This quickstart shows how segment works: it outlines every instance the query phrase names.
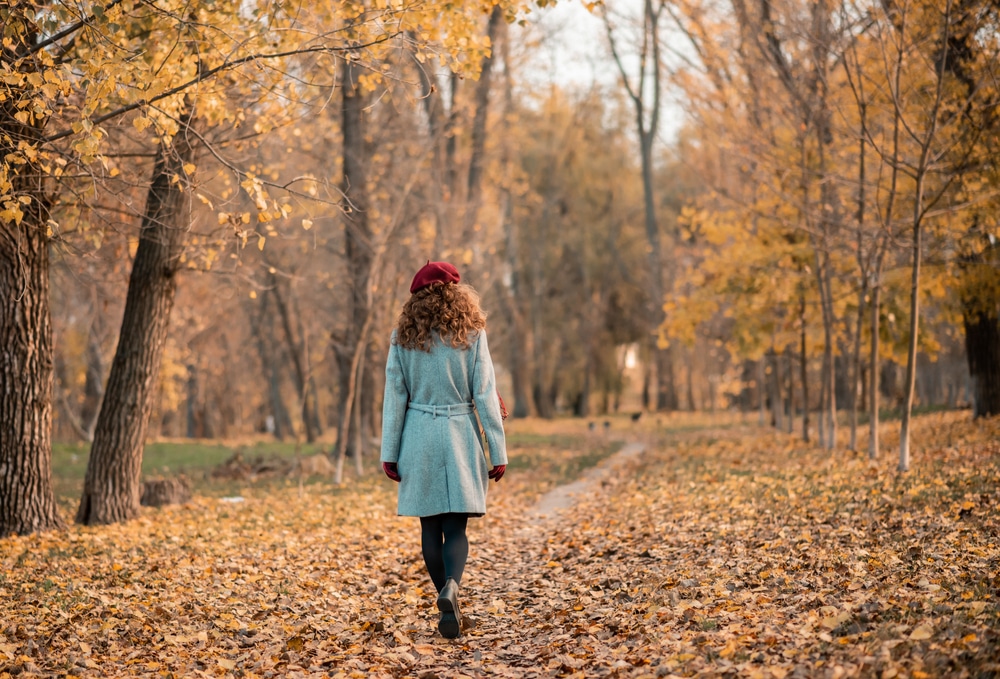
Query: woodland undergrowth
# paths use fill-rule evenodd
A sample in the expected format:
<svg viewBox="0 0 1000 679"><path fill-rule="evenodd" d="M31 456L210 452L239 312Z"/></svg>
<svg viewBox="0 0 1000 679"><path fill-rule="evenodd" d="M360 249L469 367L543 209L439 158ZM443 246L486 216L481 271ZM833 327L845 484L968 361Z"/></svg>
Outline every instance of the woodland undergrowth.
<svg viewBox="0 0 1000 679"><path fill-rule="evenodd" d="M531 512L542 492L568 472L576 473L609 452L604 432L585 438L544 437L511 453L521 460L491 492L490 513L470 523L471 556L462 591L464 611L475 624L458 641L443 640L435 631L434 595L421 564L417 521L395 516L394 485L372 477L339 489L322 482L281 489L244 489L240 500L199 496L184 506L145 511L140 519L124 526L83 527L0 541L0 677L305 677L645 677L723 675L754 677L981 677L1000 673L1000 421L969 422L968 412L927 415L915 421L913 470L899 475L889 454L872 465L863 454L821 451L791 437L744 425L676 427L678 419L631 426L616 421L608 436L645 441L646 451L594 480L569 509L541 518Z"/></svg>

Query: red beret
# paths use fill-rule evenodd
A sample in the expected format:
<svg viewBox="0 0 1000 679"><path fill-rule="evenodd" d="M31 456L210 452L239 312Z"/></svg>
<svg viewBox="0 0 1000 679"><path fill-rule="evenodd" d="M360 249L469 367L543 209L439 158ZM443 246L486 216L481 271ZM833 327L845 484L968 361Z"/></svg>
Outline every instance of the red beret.
<svg viewBox="0 0 1000 679"><path fill-rule="evenodd" d="M458 270L451 264L447 262L432 262L428 261L416 274L411 284L410 289L411 294L434 283L457 283L461 280Z"/></svg>

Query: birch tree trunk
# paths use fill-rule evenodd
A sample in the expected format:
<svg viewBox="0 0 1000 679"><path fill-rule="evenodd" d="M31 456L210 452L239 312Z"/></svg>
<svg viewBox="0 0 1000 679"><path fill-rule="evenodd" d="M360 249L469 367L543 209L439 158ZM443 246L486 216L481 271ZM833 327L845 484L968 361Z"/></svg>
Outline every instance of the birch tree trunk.
<svg viewBox="0 0 1000 679"><path fill-rule="evenodd" d="M879 432L880 407L879 380L880 323L881 277L885 251L884 246L876 243L877 252L871 288L870 321L870 331L871 339L870 346L869 371L870 385L868 389L869 397L869 459L874 462L878 457L880 451Z"/></svg>
<svg viewBox="0 0 1000 679"><path fill-rule="evenodd" d="M903 410L901 427L899 460L898 467L899 471L908 471L910 467L910 428L916 376L916 365L920 310L919 299L919 288L922 256L921 255L922 239L921 218L923 186L923 177L918 177L914 207L915 213L913 231L909 334Z"/></svg>

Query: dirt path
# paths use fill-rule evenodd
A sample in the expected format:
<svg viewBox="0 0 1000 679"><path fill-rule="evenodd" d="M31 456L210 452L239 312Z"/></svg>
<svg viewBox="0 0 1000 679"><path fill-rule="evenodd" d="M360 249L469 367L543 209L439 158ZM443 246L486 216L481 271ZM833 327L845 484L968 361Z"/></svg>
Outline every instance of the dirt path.
<svg viewBox="0 0 1000 679"><path fill-rule="evenodd" d="M641 454L646 448L645 443L633 442L625 445L618 452L587 471L580 479L565 485L559 486L546 493L532 510L528 514L532 526L545 525L549 522L557 520L560 512L572 506L577 498L594 492L600 485L620 472L623 466Z"/></svg>
<svg viewBox="0 0 1000 679"><path fill-rule="evenodd" d="M598 493L617 482L640 457L646 447L643 443L630 443L573 482L550 490L533 506L492 520L482 533L471 531L472 555L463 593L466 614L475 619L475 627L457 641L443 640L432 632L436 614L432 608L426 611L427 628L414 641L427 644L427 655L418 656L404 675L424 679L491 676L522 677L575 676L579 677L630 676L634 665L623 658L623 639L614 633L614 598L622 593L615 583L584 576L559 562L565 551L574 545L552 536L580 519L572 514L578 500Z"/></svg>

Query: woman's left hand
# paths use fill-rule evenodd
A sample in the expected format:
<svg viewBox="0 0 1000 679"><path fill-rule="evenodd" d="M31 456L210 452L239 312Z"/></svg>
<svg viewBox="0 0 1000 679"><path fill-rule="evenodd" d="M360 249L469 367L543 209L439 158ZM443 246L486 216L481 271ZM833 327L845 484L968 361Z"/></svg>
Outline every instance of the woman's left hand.
<svg viewBox="0 0 1000 679"><path fill-rule="evenodd" d="M505 473L506 465L496 465L488 474L488 478L495 480L498 483Z"/></svg>

